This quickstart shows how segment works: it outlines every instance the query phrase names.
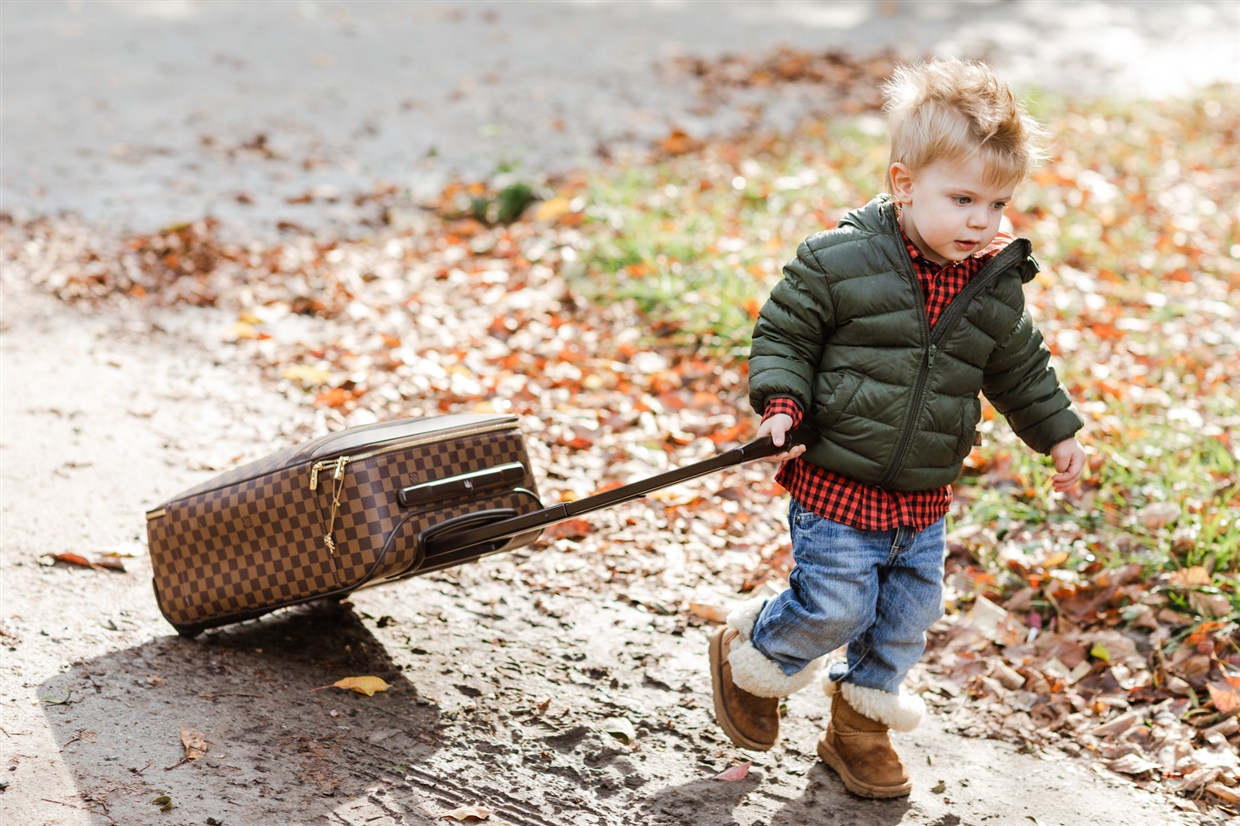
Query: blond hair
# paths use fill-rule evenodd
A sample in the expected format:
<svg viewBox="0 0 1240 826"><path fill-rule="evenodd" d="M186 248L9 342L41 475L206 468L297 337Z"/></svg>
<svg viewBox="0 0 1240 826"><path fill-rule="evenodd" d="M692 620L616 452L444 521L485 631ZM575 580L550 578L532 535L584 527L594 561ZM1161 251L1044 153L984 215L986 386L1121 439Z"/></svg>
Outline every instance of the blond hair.
<svg viewBox="0 0 1240 826"><path fill-rule="evenodd" d="M882 89L891 130L891 163L902 163L915 172L937 161L960 162L980 153L985 166L985 180L989 185L1002 186L1019 184L1042 158L1043 131L1004 82L998 79L984 63L953 58L939 58L897 68ZM891 188L890 175L886 187Z"/></svg>

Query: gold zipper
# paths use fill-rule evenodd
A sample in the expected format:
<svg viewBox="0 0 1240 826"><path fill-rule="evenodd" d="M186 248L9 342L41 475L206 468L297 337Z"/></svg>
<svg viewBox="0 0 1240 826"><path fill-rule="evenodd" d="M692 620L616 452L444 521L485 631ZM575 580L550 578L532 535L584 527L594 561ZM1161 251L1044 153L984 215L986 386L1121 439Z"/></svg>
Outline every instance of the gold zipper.
<svg viewBox="0 0 1240 826"><path fill-rule="evenodd" d="M323 540L330 556L336 556L337 548L334 538L335 525L338 518L342 493L344 488L342 482L347 465L352 462L361 461L377 456L400 451L423 444L433 443L445 437L441 431L435 434L424 434L396 442L389 443L369 452L352 456L342 455L334 459L318 461L312 465L310 476L310 491L317 491L320 474L327 469L332 468L331 510L322 527ZM455 431L451 434L451 438L461 438L517 428L516 418L509 418Z"/></svg>
<svg viewBox="0 0 1240 826"><path fill-rule="evenodd" d="M387 443L369 452L350 456L342 456L335 459L319 461L312 466L310 473L310 490L317 490L320 472L334 466L333 479L338 481L342 478L346 464L358 461L362 461L381 455L439 441L445 437L441 431L433 434L423 434L400 441ZM503 430L514 429L518 426L516 419L505 419L451 432L451 438L463 438Z"/></svg>
<svg viewBox="0 0 1240 826"><path fill-rule="evenodd" d="M331 478L336 481L342 479L345 467L350 460L351 462L351 457L343 455L333 460L328 460L316 462L311 468L310 490L317 490L319 474L324 470L334 466L334 471Z"/></svg>

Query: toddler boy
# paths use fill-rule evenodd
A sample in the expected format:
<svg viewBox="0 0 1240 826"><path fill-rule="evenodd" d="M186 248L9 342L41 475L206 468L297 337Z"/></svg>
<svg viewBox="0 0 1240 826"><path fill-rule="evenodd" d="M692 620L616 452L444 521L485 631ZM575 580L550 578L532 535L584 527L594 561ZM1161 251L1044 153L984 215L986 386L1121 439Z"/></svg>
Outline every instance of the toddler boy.
<svg viewBox="0 0 1240 826"><path fill-rule="evenodd" d="M1039 271L1028 241L999 232L1005 207L1037 158L1040 132L1007 87L982 64L953 58L899 68L885 88L892 138L887 190L828 230L804 240L759 314L749 359L751 404L764 415L759 432L783 446L786 433L803 422L817 430L817 440L782 452L777 480L791 495L789 519L795 565L786 591L767 601L750 601L732 613L710 643L715 715L730 739L743 749L768 750L778 738L780 698L810 683L823 656L846 644L846 660L834 663L827 674L832 717L817 752L852 792L871 798L908 795L910 776L888 740L887 730L911 731L925 712L921 698L899 692L904 676L924 651L926 629L943 614L944 523L954 482L976 438L982 392L1032 450L1051 455L1054 490L1065 491L1077 482L1086 458L1074 435L1083 424L1049 362L1050 355L1026 308L1021 287Z"/></svg>

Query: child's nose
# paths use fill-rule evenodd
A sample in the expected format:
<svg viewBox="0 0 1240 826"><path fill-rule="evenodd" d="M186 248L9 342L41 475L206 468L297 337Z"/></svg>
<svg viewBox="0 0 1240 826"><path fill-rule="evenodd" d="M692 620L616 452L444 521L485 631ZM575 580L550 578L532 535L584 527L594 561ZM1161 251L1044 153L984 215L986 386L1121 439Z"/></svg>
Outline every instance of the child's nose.
<svg viewBox="0 0 1240 826"><path fill-rule="evenodd" d="M983 229L988 226L988 216L985 210L977 209L969 211L968 221L969 228Z"/></svg>

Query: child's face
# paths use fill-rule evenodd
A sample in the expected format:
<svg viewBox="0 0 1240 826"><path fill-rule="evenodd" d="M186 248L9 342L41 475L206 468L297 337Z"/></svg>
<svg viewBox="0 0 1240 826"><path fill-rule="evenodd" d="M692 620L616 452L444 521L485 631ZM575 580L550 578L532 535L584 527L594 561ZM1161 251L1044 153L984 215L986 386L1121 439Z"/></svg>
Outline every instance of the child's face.
<svg viewBox="0 0 1240 826"><path fill-rule="evenodd" d="M1015 183L999 187L986 183L984 161L976 155L964 161L938 161L915 171L900 163L892 164L890 171L894 198L902 207L900 221L905 232L927 258L941 265L961 261L986 248L996 235L1006 206L1012 199Z"/></svg>

